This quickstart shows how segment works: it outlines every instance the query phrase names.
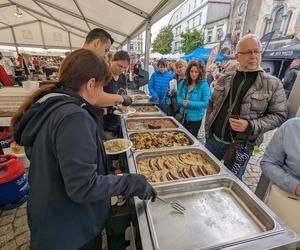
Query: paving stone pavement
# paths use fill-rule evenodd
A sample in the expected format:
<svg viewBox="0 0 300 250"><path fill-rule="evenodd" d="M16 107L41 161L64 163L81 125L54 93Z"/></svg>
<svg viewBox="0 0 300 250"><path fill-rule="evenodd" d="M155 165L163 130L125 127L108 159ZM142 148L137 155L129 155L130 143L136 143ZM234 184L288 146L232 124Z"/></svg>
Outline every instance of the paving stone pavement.
<svg viewBox="0 0 300 250"><path fill-rule="evenodd" d="M25 203L19 208L7 211L0 212L0 250L29 250L30 232L27 223L27 217L26 208L27 204ZM265 149L272 137L275 131L271 131L265 134L265 138L263 143L260 147L262 151L258 153L254 153L249 162L243 180L248 187L254 192L255 190L261 174L261 172L259 164L262 157ZM204 135L203 127L201 127L198 137L199 141L203 143L205 142ZM103 250L107 248L107 244L104 244Z"/></svg>
<svg viewBox="0 0 300 250"><path fill-rule="evenodd" d="M251 157L247 166L246 171L243 177L243 182L254 192L255 192L261 173L260 162L263 156L265 149L269 143L272 138L274 133L275 133L276 129L275 129L264 134L264 140L262 144L260 146L260 152L253 153L252 157ZM199 141L203 144L205 144L204 127L204 123L202 123L202 125L199 131L198 137L197 137Z"/></svg>

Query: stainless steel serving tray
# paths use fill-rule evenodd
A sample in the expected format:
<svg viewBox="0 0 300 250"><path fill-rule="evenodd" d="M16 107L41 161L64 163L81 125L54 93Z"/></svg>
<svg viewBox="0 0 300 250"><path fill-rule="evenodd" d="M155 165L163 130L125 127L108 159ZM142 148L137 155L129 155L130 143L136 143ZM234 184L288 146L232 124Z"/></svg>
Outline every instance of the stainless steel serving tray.
<svg viewBox="0 0 300 250"><path fill-rule="evenodd" d="M161 109L154 104L152 103L141 104L135 103L136 104L132 104L131 107L135 108L137 106L151 106L155 107L157 111L153 112L137 112L137 111L133 114L130 116L149 116L164 115L164 113L160 110Z"/></svg>
<svg viewBox="0 0 300 250"><path fill-rule="evenodd" d="M206 178L214 176L225 175L228 173L224 166L221 164L216 163L209 155L205 150L200 147L183 147L185 148L170 149L158 150L155 152L138 152L133 154L133 159L135 167L137 173L142 174L138 165L138 161L147 157L148 158L160 156L165 155L177 155L181 153L193 152L202 154L204 158L208 160L210 164L211 164L217 169L217 173L215 174L210 175L193 177L187 178L182 178L178 180L174 180L161 182L151 182L152 185L158 185L162 183L174 182L179 181L188 180L192 178Z"/></svg>
<svg viewBox="0 0 300 250"><path fill-rule="evenodd" d="M167 149L172 148L170 149L183 148L189 146L195 146L200 144L200 142L191 134L187 131L183 129L177 128L179 129L167 129L169 130L163 129L153 130L149 130L138 132L129 132L128 130L127 136L130 141L130 137L134 134L152 133L161 132L181 132L185 134L189 139L191 142L191 144L189 145L184 146L168 147L155 148L145 149L138 149L134 148L134 144L132 148L131 147L132 152L137 152L150 151L154 151L163 149Z"/></svg>
<svg viewBox="0 0 300 250"><path fill-rule="evenodd" d="M159 129L142 128L137 130L131 129L128 128L128 122L132 121L141 120L169 120L177 127L173 128L158 128L161 130L173 130L180 127L177 122L175 118L170 116L150 117L152 116L148 117L135 117L127 118L125 121L127 131L131 131L130 132L134 131L138 132L143 131L155 131Z"/></svg>
<svg viewBox="0 0 300 250"><path fill-rule="evenodd" d="M164 203L158 200L153 203L149 201L147 204L147 212L148 220L155 249L166 250L170 249L174 250L215 249L221 249L239 244L266 237L273 234L280 234L283 230L281 225L275 221L265 208L258 204L257 198L232 178L219 177L221 178L197 179L193 179L186 181L160 184L155 186L159 196L168 201L175 200L184 206L186 209L184 216L172 209L170 205Z"/></svg>

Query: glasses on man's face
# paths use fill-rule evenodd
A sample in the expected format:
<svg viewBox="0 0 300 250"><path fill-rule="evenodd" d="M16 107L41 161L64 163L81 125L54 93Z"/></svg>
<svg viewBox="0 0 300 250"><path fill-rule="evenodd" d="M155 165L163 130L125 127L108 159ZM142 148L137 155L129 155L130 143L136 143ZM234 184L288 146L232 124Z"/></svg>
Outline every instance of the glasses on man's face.
<svg viewBox="0 0 300 250"><path fill-rule="evenodd" d="M105 52L107 53L111 50L109 48L105 48Z"/></svg>
<svg viewBox="0 0 300 250"><path fill-rule="evenodd" d="M247 55L247 56L254 55L260 55L261 53L261 51L259 50L254 50L252 51L246 51L242 52L244 51L239 51L238 54Z"/></svg>

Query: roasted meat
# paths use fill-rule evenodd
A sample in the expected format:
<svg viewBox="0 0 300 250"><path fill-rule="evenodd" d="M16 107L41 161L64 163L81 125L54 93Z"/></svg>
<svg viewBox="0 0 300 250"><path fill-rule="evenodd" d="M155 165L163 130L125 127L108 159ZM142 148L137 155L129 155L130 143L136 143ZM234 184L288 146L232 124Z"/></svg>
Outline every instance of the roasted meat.
<svg viewBox="0 0 300 250"><path fill-rule="evenodd" d="M161 131L159 132L154 132L136 133L129 136L131 141L133 142L133 147L136 149L148 149L155 148L170 147L174 147L190 145L192 144L192 141L188 138L184 132L178 131L171 131L169 132L165 131Z"/></svg>
<svg viewBox="0 0 300 250"><path fill-rule="evenodd" d="M143 174L149 181L154 182L161 182L193 177L211 175L218 173L220 170L218 166L205 154L201 152L192 151L192 152L183 153L175 154L163 154L158 156L152 157L145 157L138 160L137 162L139 173Z"/></svg>

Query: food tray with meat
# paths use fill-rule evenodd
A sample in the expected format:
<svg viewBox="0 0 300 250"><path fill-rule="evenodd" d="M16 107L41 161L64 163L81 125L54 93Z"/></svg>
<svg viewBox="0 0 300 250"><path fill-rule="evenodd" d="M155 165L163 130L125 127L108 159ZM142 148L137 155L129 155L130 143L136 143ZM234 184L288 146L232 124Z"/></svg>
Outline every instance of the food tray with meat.
<svg viewBox="0 0 300 250"><path fill-rule="evenodd" d="M157 106L153 105L131 105L131 107L132 107L137 111L135 112L144 113L149 113L158 112L159 110Z"/></svg>
<svg viewBox="0 0 300 250"><path fill-rule="evenodd" d="M148 99L151 97L149 95L145 94L133 94L129 96L133 99L131 100L143 100Z"/></svg>
<svg viewBox="0 0 300 250"><path fill-rule="evenodd" d="M180 127L176 124L176 120L172 117L158 117L156 118L152 117L149 117L145 118L128 118L126 121L126 126L128 131L138 131L145 130L164 129L174 129Z"/></svg>
<svg viewBox="0 0 300 250"><path fill-rule="evenodd" d="M210 157L206 152L199 148L193 147L175 150L166 150L158 152L148 152L140 153L136 154L134 159L136 167L137 172L144 175L149 182L154 183L170 181L195 177L209 176L218 174L225 173Z"/></svg>
<svg viewBox="0 0 300 250"><path fill-rule="evenodd" d="M133 108L137 111L131 116L147 116L162 115L163 113L158 107L151 103L144 103L140 104L136 103L130 106L131 107Z"/></svg>
<svg viewBox="0 0 300 250"><path fill-rule="evenodd" d="M197 249L224 249L228 247L275 235L283 232L283 229L279 223L274 220L272 211L251 192L249 192L245 186L240 184L232 178L219 176L215 178L197 179L192 179L183 181L164 183L154 186L159 195L167 204L157 199L155 202L147 202L147 215L151 233L155 249L170 249L175 250L184 249L188 250ZM175 201L185 208L184 215L176 211L168 204L171 201ZM238 249L243 249L241 245Z"/></svg>
<svg viewBox="0 0 300 250"><path fill-rule="evenodd" d="M132 141L133 145L132 149L135 151L149 150L150 149L152 150L164 148L175 148L194 145L199 143L196 138L193 137L183 130L181 129L174 130L154 131L128 133L128 138Z"/></svg>

